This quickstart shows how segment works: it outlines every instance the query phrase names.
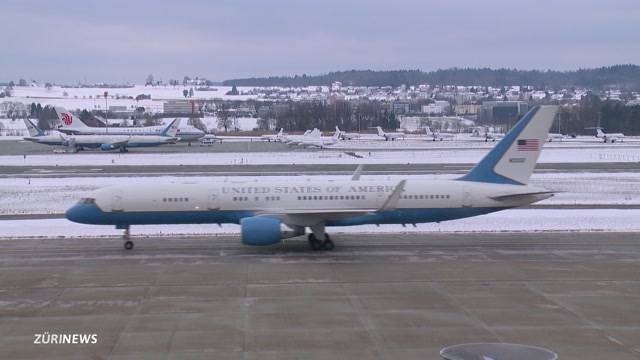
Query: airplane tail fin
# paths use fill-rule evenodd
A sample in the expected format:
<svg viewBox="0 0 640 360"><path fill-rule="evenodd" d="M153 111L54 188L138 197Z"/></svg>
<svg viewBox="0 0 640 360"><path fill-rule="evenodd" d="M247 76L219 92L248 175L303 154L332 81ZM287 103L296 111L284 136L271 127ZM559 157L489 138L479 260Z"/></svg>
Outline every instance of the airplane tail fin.
<svg viewBox="0 0 640 360"><path fill-rule="evenodd" d="M24 122L30 136L33 137L44 136L45 134L43 130L33 123L30 119L26 118L25 117Z"/></svg>
<svg viewBox="0 0 640 360"><path fill-rule="evenodd" d="M467 174L458 180L521 185L527 183L534 169L542 147L546 140L557 111L558 106L538 106L531 109L477 165Z"/></svg>
<svg viewBox="0 0 640 360"><path fill-rule="evenodd" d="M385 135L384 132L380 126L378 126L376 127L377 131L377 132L379 136L383 136Z"/></svg>
<svg viewBox="0 0 640 360"><path fill-rule="evenodd" d="M597 129L596 127L596 137L598 137L602 138L606 135L605 134L602 129L603 128L598 127Z"/></svg>
<svg viewBox="0 0 640 360"><path fill-rule="evenodd" d="M161 136L174 137L178 134L178 130L181 120L182 119L176 118L161 132Z"/></svg>
<svg viewBox="0 0 640 360"><path fill-rule="evenodd" d="M55 107L55 111L61 123L63 128L87 128L88 126L77 117L70 112L68 112L65 108L61 107Z"/></svg>

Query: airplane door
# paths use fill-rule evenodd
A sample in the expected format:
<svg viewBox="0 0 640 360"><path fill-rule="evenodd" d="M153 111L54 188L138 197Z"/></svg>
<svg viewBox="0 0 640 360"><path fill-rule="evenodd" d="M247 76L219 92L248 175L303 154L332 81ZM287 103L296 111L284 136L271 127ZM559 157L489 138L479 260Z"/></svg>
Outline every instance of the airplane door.
<svg viewBox="0 0 640 360"><path fill-rule="evenodd" d="M220 201L217 190L212 190L209 192L207 208L210 210L216 210L220 208Z"/></svg>
<svg viewBox="0 0 640 360"><path fill-rule="evenodd" d="M463 188L462 201L462 206L465 207L472 207L472 201L471 190L469 186L464 186Z"/></svg>
<svg viewBox="0 0 640 360"><path fill-rule="evenodd" d="M112 195L111 207L111 211L115 212L124 211L123 204L123 196L121 192L117 192Z"/></svg>

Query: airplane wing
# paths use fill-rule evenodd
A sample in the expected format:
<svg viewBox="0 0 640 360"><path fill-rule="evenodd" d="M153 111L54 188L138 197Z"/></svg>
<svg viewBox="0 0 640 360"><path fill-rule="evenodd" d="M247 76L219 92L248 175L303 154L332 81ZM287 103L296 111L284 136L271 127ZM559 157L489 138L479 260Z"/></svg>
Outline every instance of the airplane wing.
<svg viewBox="0 0 640 360"><path fill-rule="evenodd" d="M405 186L407 180L401 180L380 208L340 209L315 209L311 210L301 209L274 209L262 211L259 215L264 216L277 217L284 223L288 225L307 226L323 221L330 220L337 220L379 212L394 210L396 208Z"/></svg>

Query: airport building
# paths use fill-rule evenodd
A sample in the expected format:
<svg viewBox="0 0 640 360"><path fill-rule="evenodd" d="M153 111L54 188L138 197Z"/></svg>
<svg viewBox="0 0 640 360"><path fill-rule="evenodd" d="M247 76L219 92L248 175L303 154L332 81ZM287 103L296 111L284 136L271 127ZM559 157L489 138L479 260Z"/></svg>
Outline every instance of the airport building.
<svg viewBox="0 0 640 360"><path fill-rule="evenodd" d="M189 114L197 112L197 105L195 101L191 100L169 100L164 103L163 110L164 114Z"/></svg>
<svg viewBox="0 0 640 360"><path fill-rule="evenodd" d="M521 101L485 101L480 108L478 116L478 120L483 123L500 124L513 124L522 116L527 112L529 107L527 102Z"/></svg>

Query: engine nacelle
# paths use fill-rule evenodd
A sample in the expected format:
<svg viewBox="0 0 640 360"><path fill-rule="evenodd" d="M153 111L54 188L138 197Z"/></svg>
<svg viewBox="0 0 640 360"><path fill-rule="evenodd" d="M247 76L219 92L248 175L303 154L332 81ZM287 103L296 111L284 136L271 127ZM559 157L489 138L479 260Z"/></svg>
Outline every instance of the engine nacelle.
<svg viewBox="0 0 640 360"><path fill-rule="evenodd" d="M101 144L100 147L101 150L104 151L110 151L114 149L114 147L112 145L108 144Z"/></svg>
<svg viewBox="0 0 640 360"><path fill-rule="evenodd" d="M242 218L240 222L241 228L241 233L242 243L246 245L261 246L272 245L278 243L282 240L281 221L278 219L267 217L254 217Z"/></svg>

